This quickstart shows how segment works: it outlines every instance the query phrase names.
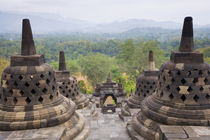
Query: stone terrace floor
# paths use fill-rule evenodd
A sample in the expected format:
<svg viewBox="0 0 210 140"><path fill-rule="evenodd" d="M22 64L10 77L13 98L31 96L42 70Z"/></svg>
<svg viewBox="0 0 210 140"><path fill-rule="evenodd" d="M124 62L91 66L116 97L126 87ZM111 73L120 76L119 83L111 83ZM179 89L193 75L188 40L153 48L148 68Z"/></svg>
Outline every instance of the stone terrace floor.
<svg viewBox="0 0 210 140"><path fill-rule="evenodd" d="M112 114L102 114L100 108L96 108L96 110L98 114L98 116L92 117L90 117L89 112L88 110L79 110L79 112L83 114L87 120L87 123L90 127L90 133L87 139L88 140L130 140L126 130L126 123L121 120L118 115L119 110L120 112L120 108L119 108L116 109L116 113Z"/></svg>

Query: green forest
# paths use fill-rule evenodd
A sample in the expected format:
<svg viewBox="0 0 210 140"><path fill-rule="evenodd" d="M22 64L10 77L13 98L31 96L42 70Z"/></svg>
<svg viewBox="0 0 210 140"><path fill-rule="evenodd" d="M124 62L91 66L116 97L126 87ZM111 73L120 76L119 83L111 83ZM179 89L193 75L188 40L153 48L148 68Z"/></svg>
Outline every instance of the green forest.
<svg viewBox="0 0 210 140"><path fill-rule="evenodd" d="M86 77L81 80L79 78L79 82L80 88L82 92L92 93L96 84L105 80L109 72L111 72L112 79L117 82L121 80L126 91L129 94L131 90L135 91L135 81L138 75L145 69L147 69L148 63L148 54L149 50L153 50L156 66L158 69L165 62L169 59L171 51L177 50L180 41L180 37L173 37L164 41L160 41L152 38L146 40L141 38L123 39L101 39L95 38L89 39L78 36L58 35L52 35L36 36L34 40L38 54L45 54L46 62L53 66L55 70L58 69L58 59L59 51L64 51L66 59L67 67L74 76L79 77ZM5 67L9 65L10 56L16 54L20 54L21 35L15 34L11 35L3 34L0 37L0 76ZM195 39L195 48L199 51L204 53L204 56L207 63L210 63L210 37L200 37Z"/></svg>

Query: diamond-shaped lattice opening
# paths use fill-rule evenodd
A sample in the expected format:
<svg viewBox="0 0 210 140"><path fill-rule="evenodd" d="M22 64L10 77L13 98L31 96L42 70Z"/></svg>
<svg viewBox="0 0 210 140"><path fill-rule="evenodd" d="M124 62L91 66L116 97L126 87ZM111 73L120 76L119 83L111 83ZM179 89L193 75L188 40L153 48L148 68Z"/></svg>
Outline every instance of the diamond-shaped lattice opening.
<svg viewBox="0 0 210 140"><path fill-rule="evenodd" d="M28 97L27 96L26 100L25 100L28 105L31 101L32 100Z"/></svg>
<svg viewBox="0 0 210 140"><path fill-rule="evenodd" d="M15 86L16 86L17 88L18 84L15 80L14 85Z"/></svg>
<svg viewBox="0 0 210 140"><path fill-rule="evenodd" d="M178 87L176 88L179 93L180 89L180 88Z"/></svg>
<svg viewBox="0 0 210 140"><path fill-rule="evenodd" d="M40 96L38 100L38 101L42 103L43 102L43 98Z"/></svg>
<svg viewBox="0 0 210 140"><path fill-rule="evenodd" d="M164 77L163 75L163 80L166 81L165 75Z"/></svg>
<svg viewBox="0 0 210 140"><path fill-rule="evenodd" d="M78 90L76 89L75 87L74 91Z"/></svg>
<svg viewBox="0 0 210 140"><path fill-rule="evenodd" d="M50 98L51 101L53 99L53 95L50 95L49 99Z"/></svg>
<svg viewBox="0 0 210 140"><path fill-rule="evenodd" d="M148 93L149 93L149 90L145 91Z"/></svg>
<svg viewBox="0 0 210 140"><path fill-rule="evenodd" d="M23 78L23 76L21 75L17 78L20 80L24 79Z"/></svg>
<svg viewBox="0 0 210 140"><path fill-rule="evenodd" d="M13 90L11 89L10 88L9 92L12 96L13 93Z"/></svg>
<svg viewBox="0 0 210 140"><path fill-rule="evenodd" d="M45 88L41 91L44 93L48 92L47 91L47 89Z"/></svg>
<svg viewBox="0 0 210 140"><path fill-rule="evenodd" d="M189 86L187 90L189 92L191 92L193 90L191 86Z"/></svg>
<svg viewBox="0 0 210 140"><path fill-rule="evenodd" d="M197 83L198 82L198 78L194 78L193 83Z"/></svg>
<svg viewBox="0 0 210 140"><path fill-rule="evenodd" d="M167 90L170 90L170 86L168 84L166 87Z"/></svg>
<svg viewBox="0 0 210 140"><path fill-rule="evenodd" d="M174 97L172 93L170 93L169 98L172 100Z"/></svg>
<svg viewBox="0 0 210 140"><path fill-rule="evenodd" d="M161 98L163 96L163 92L161 92L160 95Z"/></svg>
<svg viewBox="0 0 210 140"><path fill-rule="evenodd" d="M10 75L10 78L13 79L13 75Z"/></svg>
<svg viewBox="0 0 210 140"><path fill-rule="evenodd" d="M171 71L168 71L169 76L171 73Z"/></svg>
<svg viewBox="0 0 210 140"><path fill-rule="evenodd" d="M39 86L41 84L38 82L34 85Z"/></svg>
<svg viewBox="0 0 210 140"><path fill-rule="evenodd" d="M143 89L141 89L141 92L143 92Z"/></svg>
<svg viewBox="0 0 210 140"><path fill-rule="evenodd" d="M204 89L201 85L200 90L201 91L205 90Z"/></svg>
<svg viewBox="0 0 210 140"><path fill-rule="evenodd" d="M204 81L205 83L206 85L208 81L208 80L206 77Z"/></svg>
<svg viewBox="0 0 210 140"><path fill-rule="evenodd" d="M179 71L178 70L176 74L178 75L181 75L181 72Z"/></svg>
<svg viewBox="0 0 210 140"><path fill-rule="evenodd" d="M203 74L202 70L199 70L199 73L197 74L202 75Z"/></svg>
<svg viewBox="0 0 210 140"><path fill-rule="evenodd" d="M150 86L150 89L154 88L152 87L154 86Z"/></svg>
<svg viewBox="0 0 210 140"><path fill-rule="evenodd" d="M50 81L48 78L46 81L46 82L49 86Z"/></svg>
<svg viewBox="0 0 210 140"><path fill-rule="evenodd" d="M31 92L33 94L37 93L36 92L36 90L32 89Z"/></svg>
<svg viewBox="0 0 210 140"><path fill-rule="evenodd" d="M140 89L138 88L135 90L138 91Z"/></svg>
<svg viewBox="0 0 210 140"><path fill-rule="evenodd" d="M73 96L75 96L74 92L72 95Z"/></svg>
<svg viewBox="0 0 210 140"><path fill-rule="evenodd" d="M182 95L181 98L183 102L186 100L186 96L184 95Z"/></svg>
<svg viewBox="0 0 210 140"><path fill-rule="evenodd" d="M184 85L186 82L187 81L183 78L181 81L182 84Z"/></svg>
<svg viewBox="0 0 210 140"><path fill-rule="evenodd" d="M30 85L27 81L25 84L26 87L29 87Z"/></svg>
<svg viewBox="0 0 210 140"><path fill-rule="evenodd" d="M146 97L146 94L142 95L145 97Z"/></svg>
<svg viewBox="0 0 210 140"><path fill-rule="evenodd" d="M48 73L50 77L52 74L51 72Z"/></svg>
<svg viewBox="0 0 210 140"><path fill-rule="evenodd" d="M149 85L149 82L147 82L147 85Z"/></svg>
<svg viewBox="0 0 210 140"><path fill-rule="evenodd" d="M62 82L63 85L65 85L65 82Z"/></svg>
<svg viewBox="0 0 210 140"><path fill-rule="evenodd" d="M67 83L70 84L70 81Z"/></svg>
<svg viewBox="0 0 210 140"><path fill-rule="evenodd" d="M5 104L7 102L7 98L5 96L4 100Z"/></svg>
<svg viewBox="0 0 210 140"><path fill-rule="evenodd" d="M16 102L18 101L16 97L14 97L13 100L14 104L18 103Z"/></svg>
<svg viewBox="0 0 210 140"><path fill-rule="evenodd" d="M61 85L60 87L59 85L59 89L62 89Z"/></svg>
<svg viewBox="0 0 210 140"><path fill-rule="evenodd" d="M153 82L153 85L155 85L155 82Z"/></svg>
<svg viewBox="0 0 210 140"><path fill-rule="evenodd" d="M69 96L67 93L66 97L68 98Z"/></svg>
<svg viewBox="0 0 210 140"><path fill-rule="evenodd" d="M73 85L71 85L71 88L73 88Z"/></svg>
<svg viewBox="0 0 210 140"><path fill-rule="evenodd" d="M174 77L173 79L172 77L171 82L174 83L175 81Z"/></svg>
<svg viewBox="0 0 210 140"><path fill-rule="evenodd" d="M209 100L210 99L210 95L208 94L206 94L205 98Z"/></svg>
<svg viewBox="0 0 210 140"><path fill-rule="evenodd" d="M23 97L24 94L24 91L22 90L21 89L20 93Z"/></svg>
<svg viewBox="0 0 210 140"><path fill-rule="evenodd" d="M191 71L188 71L187 75L190 76L191 75Z"/></svg>
<svg viewBox="0 0 210 140"><path fill-rule="evenodd" d="M42 78L44 78L44 75L42 74L39 76Z"/></svg>
<svg viewBox="0 0 210 140"><path fill-rule="evenodd" d="M9 85L9 82L7 80L5 84L8 85Z"/></svg>
<svg viewBox="0 0 210 140"><path fill-rule="evenodd" d="M65 90L61 91L64 93L65 93Z"/></svg>
<svg viewBox="0 0 210 140"><path fill-rule="evenodd" d="M71 89L68 91L71 92Z"/></svg>
<svg viewBox="0 0 210 140"><path fill-rule="evenodd" d="M53 92L55 90L55 86L53 84L52 88Z"/></svg>
<svg viewBox="0 0 210 140"><path fill-rule="evenodd" d="M195 101L196 103L199 99L199 96L195 95L193 98Z"/></svg>
<svg viewBox="0 0 210 140"><path fill-rule="evenodd" d="M64 87L67 89L68 87L69 86Z"/></svg>

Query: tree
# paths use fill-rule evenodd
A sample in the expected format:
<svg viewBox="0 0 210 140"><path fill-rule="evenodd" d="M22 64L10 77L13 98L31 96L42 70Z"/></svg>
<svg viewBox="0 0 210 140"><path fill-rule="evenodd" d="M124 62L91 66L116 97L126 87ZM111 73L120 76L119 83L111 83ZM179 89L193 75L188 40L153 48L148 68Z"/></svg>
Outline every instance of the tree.
<svg viewBox="0 0 210 140"><path fill-rule="evenodd" d="M95 54L90 54L86 56L80 56L79 60L79 64L81 68L82 74L87 75L88 79L94 88L96 85L96 84L104 80L107 76L107 75L111 68L111 59L107 56L103 54L97 53Z"/></svg>
<svg viewBox="0 0 210 140"><path fill-rule="evenodd" d="M4 58L0 57L0 78L1 80L2 73L7 66L9 66L9 61Z"/></svg>

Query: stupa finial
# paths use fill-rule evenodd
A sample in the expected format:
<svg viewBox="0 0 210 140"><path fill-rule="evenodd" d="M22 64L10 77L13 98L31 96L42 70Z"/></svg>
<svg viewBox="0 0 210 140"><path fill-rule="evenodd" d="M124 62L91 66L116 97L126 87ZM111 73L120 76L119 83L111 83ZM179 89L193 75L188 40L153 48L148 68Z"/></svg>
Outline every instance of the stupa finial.
<svg viewBox="0 0 210 140"><path fill-rule="evenodd" d="M182 33L181 41L179 49L180 52L192 52L194 49L193 33L193 28L192 17L185 17L184 22Z"/></svg>
<svg viewBox="0 0 210 140"><path fill-rule="evenodd" d="M154 52L150 50L149 53L149 62L150 62L154 61L153 53Z"/></svg>
<svg viewBox="0 0 210 140"><path fill-rule="evenodd" d="M59 70L61 71L66 70L66 65L64 52L62 51L60 51L59 58Z"/></svg>
<svg viewBox="0 0 210 140"><path fill-rule="evenodd" d="M23 19L22 24L22 35L21 50L21 55L35 55L36 53L36 51L33 38L32 32L29 19Z"/></svg>

